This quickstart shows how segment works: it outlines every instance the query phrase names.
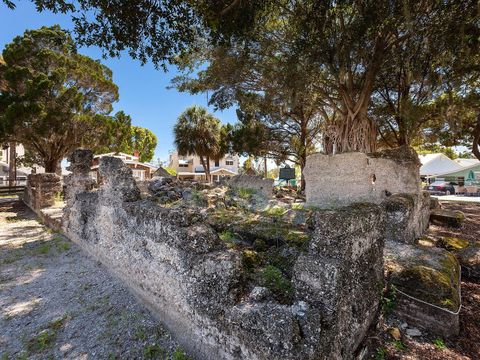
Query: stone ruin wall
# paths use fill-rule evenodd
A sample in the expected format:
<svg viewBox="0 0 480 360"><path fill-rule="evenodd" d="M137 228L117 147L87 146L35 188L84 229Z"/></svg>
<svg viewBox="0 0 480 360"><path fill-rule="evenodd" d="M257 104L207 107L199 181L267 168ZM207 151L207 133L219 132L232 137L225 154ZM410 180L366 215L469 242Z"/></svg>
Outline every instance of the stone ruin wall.
<svg viewBox="0 0 480 360"><path fill-rule="evenodd" d="M421 191L419 171L421 164L415 151L407 147L402 147L370 154L356 152L331 155L315 154L308 156L304 173L306 181L306 196L307 204L320 208L336 208L357 203L371 203L380 204L386 209L387 217L386 228L387 240L411 244L422 235L428 227L430 212L430 197L427 192Z"/></svg>
<svg viewBox="0 0 480 360"><path fill-rule="evenodd" d="M58 194L62 191L61 177L53 173L40 173L38 174L30 174L27 178L27 182L22 199L33 211L37 212L41 209L54 205L56 196Z"/></svg>
<svg viewBox="0 0 480 360"><path fill-rule="evenodd" d="M62 227L67 236L104 264L136 293L168 327L191 353L203 359L352 359L369 326L376 318L383 279L383 257L385 213L379 205L365 204L336 210L316 211L313 217L311 238L307 249L297 258L293 271L294 301L289 305L260 300L244 295L242 287L242 263L239 251L229 250L210 226L202 219L201 215L187 209L169 209L141 199L130 170L117 158L102 158L100 168L104 183L95 190L88 175L92 154L87 151L76 151L71 158L72 175L67 179L66 204Z"/></svg>
<svg viewBox="0 0 480 360"><path fill-rule="evenodd" d="M387 198L389 194L400 193L416 194L420 192L420 179L419 174L420 162L414 150L409 148L392 150L371 154L355 152L332 155L315 154L308 156L305 168L306 190L307 203L323 208L345 206L353 203L366 202L379 204Z"/></svg>

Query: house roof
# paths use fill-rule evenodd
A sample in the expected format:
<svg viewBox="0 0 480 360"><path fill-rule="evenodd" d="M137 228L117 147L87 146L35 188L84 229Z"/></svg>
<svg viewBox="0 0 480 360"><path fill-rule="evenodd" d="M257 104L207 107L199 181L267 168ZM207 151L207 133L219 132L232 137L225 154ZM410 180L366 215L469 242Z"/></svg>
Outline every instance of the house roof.
<svg viewBox="0 0 480 360"><path fill-rule="evenodd" d="M145 163L138 161L139 157L133 155L120 152L112 152L108 153L100 154L94 156L94 160L96 158L101 158L107 156L121 158L123 162L127 164L140 165L147 167L151 169L156 170L158 167L155 166L147 163ZM91 167L91 169L95 169L99 167L96 165ZM131 160L126 158L128 157L132 158Z"/></svg>
<svg viewBox="0 0 480 360"><path fill-rule="evenodd" d="M135 160L138 160L139 158L139 157L134 155L120 152L109 152L111 153L107 153L94 155L94 159L96 158L100 158L105 156L109 156L116 157L125 158L129 157Z"/></svg>
<svg viewBox="0 0 480 360"><path fill-rule="evenodd" d="M442 177L452 175L459 173L466 173L472 170L475 172L480 172L480 162L477 163L470 166L462 167L459 169L442 173L436 174L433 176L431 177Z"/></svg>
<svg viewBox="0 0 480 360"><path fill-rule="evenodd" d="M441 153L432 154L420 155L419 158L422 165L420 169L420 175L429 176L445 173L452 172L459 170L463 168L461 165L447 157L447 156Z"/></svg>
<svg viewBox="0 0 480 360"><path fill-rule="evenodd" d="M454 161L464 167L467 167L475 165L480 163L480 160L476 159L471 159L457 158L459 159L455 159Z"/></svg>

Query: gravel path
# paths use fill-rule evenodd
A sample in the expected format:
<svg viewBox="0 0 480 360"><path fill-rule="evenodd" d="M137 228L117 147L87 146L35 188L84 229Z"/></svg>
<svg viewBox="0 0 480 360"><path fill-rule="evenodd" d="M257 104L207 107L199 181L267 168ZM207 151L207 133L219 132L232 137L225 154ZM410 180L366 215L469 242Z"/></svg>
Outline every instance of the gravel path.
<svg viewBox="0 0 480 360"><path fill-rule="evenodd" d="M77 246L61 235L53 232L38 223L33 213L20 202L0 202L0 359L140 359L149 358L182 360L187 358L166 330L125 288L121 283L110 275L102 265L86 256Z"/></svg>

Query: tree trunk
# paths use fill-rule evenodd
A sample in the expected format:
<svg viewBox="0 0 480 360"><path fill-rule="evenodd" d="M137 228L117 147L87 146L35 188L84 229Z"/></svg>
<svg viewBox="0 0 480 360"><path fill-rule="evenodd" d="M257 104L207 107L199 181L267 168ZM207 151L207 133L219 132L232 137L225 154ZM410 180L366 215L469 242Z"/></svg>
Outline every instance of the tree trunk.
<svg viewBox="0 0 480 360"><path fill-rule="evenodd" d="M209 166L207 166L205 159L203 156L199 156L200 160L200 164L201 163L203 167L205 172L206 180L207 182L211 182L209 180L210 174L209 170ZM208 158L207 156L207 160L208 162Z"/></svg>
<svg viewBox="0 0 480 360"><path fill-rule="evenodd" d="M61 160L55 159L48 159L44 161L45 172L48 173L58 173L59 169L60 171L60 165L59 167L60 161Z"/></svg>
<svg viewBox="0 0 480 360"><path fill-rule="evenodd" d="M473 132L473 142L472 149L473 153L478 160L480 160L480 113L477 117L477 123Z"/></svg>
<svg viewBox="0 0 480 360"><path fill-rule="evenodd" d="M370 153L376 151L376 140L377 134L375 125L372 120L365 115L358 114L354 116L347 116L340 120L330 125L325 133L323 141L324 143L324 150L327 154L331 154L349 152L359 152Z"/></svg>
<svg viewBox="0 0 480 360"><path fill-rule="evenodd" d="M10 142L9 145L9 185L10 187L15 186L16 182L16 143L14 142Z"/></svg>
<svg viewBox="0 0 480 360"><path fill-rule="evenodd" d="M264 178L267 178L268 174L267 162L267 158L268 157L264 156Z"/></svg>
<svg viewBox="0 0 480 360"><path fill-rule="evenodd" d="M207 156L206 161L206 174L207 182L210 183L212 182L210 171L210 158L211 157Z"/></svg>

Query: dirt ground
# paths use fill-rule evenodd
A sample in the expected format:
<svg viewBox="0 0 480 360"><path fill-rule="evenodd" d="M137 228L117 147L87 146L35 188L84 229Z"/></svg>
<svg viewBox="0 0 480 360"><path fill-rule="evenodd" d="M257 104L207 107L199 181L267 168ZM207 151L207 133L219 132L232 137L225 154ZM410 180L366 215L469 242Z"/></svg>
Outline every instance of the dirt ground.
<svg viewBox="0 0 480 360"><path fill-rule="evenodd" d="M125 288L121 283L107 273L103 266L84 255L77 246L59 234L54 233L37 222L32 212L19 202L7 202L1 198L0 203L0 359L141 359L152 358L181 360L187 358L174 340L164 328Z"/></svg>
<svg viewBox="0 0 480 360"><path fill-rule="evenodd" d="M393 326L397 326L401 323L396 319L389 317L384 321L380 322L377 329L373 330L367 342L373 354L371 358L376 359L422 359L433 359L437 360L450 359L467 359L476 360L480 359L480 283L476 280L463 277L461 286L462 296L462 308L460 314L460 333L457 337L449 339L442 339L423 332L421 337L409 337L402 333L401 341L395 341L389 332ZM457 237L471 241L480 241L480 204L468 203L460 203L443 202L442 208L462 211L466 216L464 223L460 229L431 225L426 236L432 238L439 238L445 236Z"/></svg>

